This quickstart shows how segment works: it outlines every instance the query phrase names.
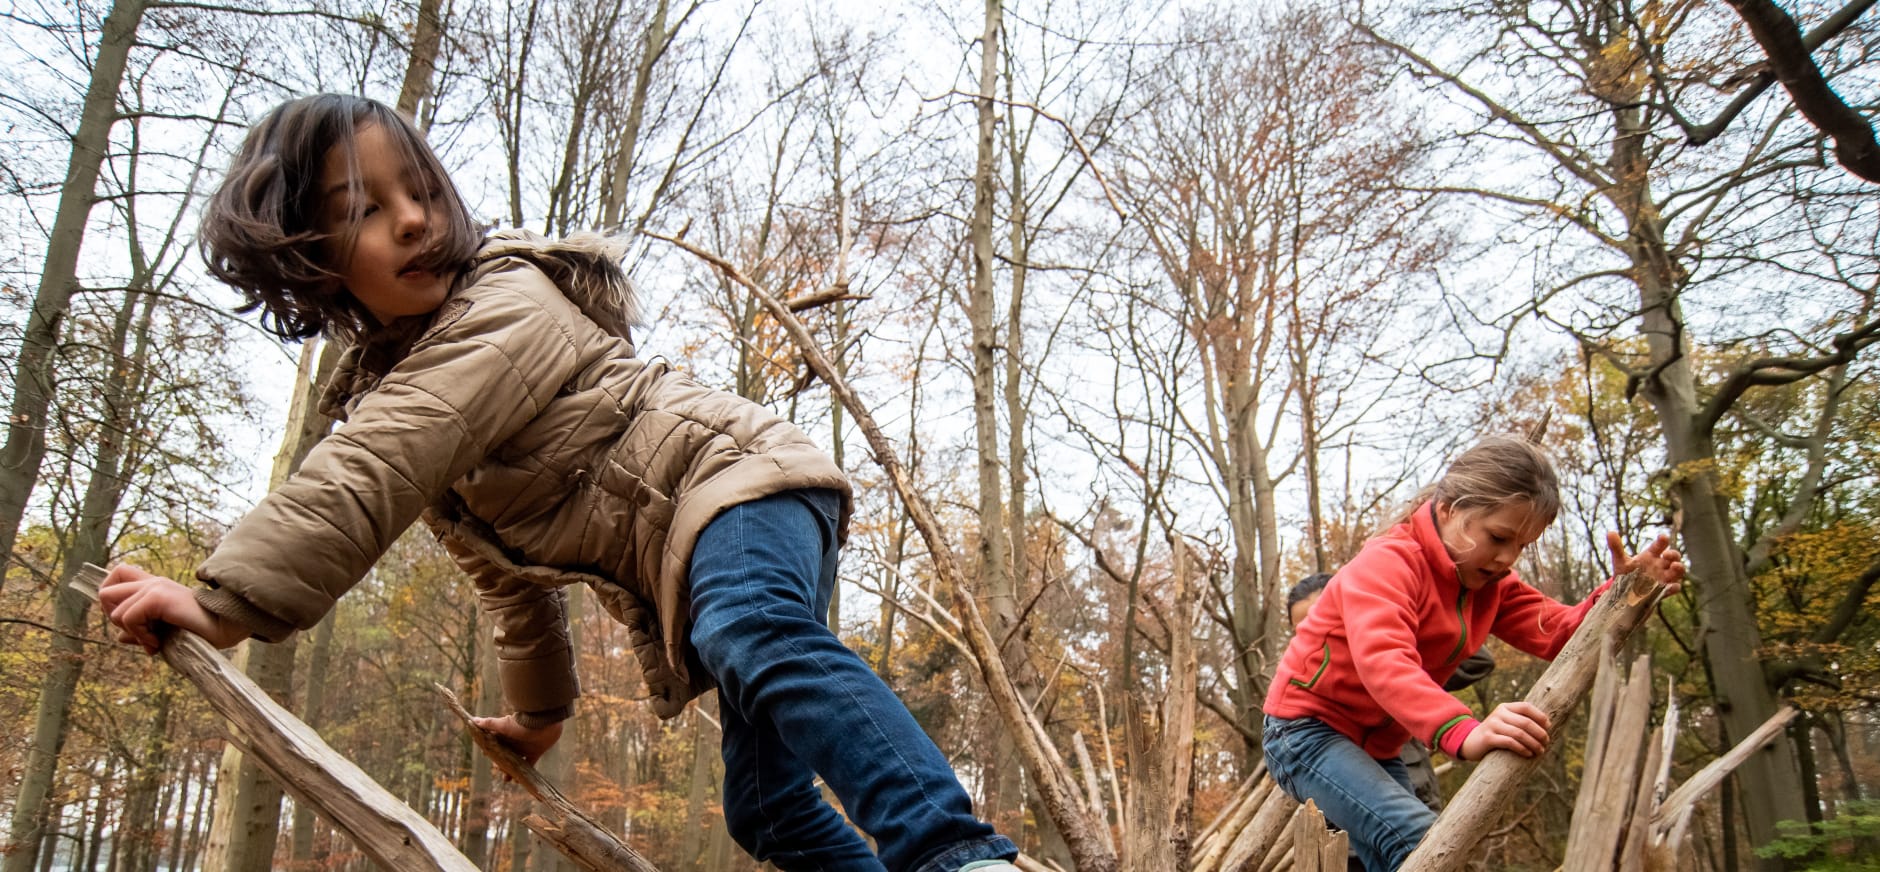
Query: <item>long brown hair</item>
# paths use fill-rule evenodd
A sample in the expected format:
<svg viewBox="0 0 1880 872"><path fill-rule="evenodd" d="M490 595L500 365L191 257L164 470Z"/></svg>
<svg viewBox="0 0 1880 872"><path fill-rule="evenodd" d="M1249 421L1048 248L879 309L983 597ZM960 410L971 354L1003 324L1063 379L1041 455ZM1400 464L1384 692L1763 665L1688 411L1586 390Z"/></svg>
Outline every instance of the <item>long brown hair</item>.
<svg viewBox="0 0 1880 872"><path fill-rule="evenodd" d="M1543 526L1552 523L1560 509L1559 481L1551 460L1533 442L1511 435L1498 435L1485 438L1456 458L1437 481L1422 490L1398 519L1399 524L1428 500L1466 514L1495 510L1517 502L1527 503L1534 520Z"/></svg>
<svg viewBox="0 0 1880 872"><path fill-rule="evenodd" d="M423 134L395 110L369 98L327 93L290 100L272 110L250 129L220 186L206 205L197 242L211 274L239 291L246 301L236 311L261 310L262 327L286 340L305 339L321 333L355 337L373 323L371 317L341 285L331 251L350 252L357 230L357 219L335 232L322 232L318 220L323 198L318 186L331 149L344 148L357 186L357 157L353 150L357 132L374 124L388 133L420 184L436 193L442 219L426 226L423 253L414 265L445 276L461 272L475 253L483 235Z"/></svg>

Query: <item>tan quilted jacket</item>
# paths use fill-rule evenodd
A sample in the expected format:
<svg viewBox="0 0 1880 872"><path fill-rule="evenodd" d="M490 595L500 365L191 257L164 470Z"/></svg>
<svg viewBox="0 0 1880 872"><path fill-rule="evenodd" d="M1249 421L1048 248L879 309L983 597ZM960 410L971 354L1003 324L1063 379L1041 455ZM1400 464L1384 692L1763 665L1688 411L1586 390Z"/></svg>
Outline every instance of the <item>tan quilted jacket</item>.
<svg viewBox="0 0 1880 872"><path fill-rule="evenodd" d="M298 472L239 521L197 573L212 589L198 597L211 609L239 620L270 641L313 626L421 513L474 582L495 624L503 687L510 706L521 712L565 711L579 693L566 626L562 586L585 582L614 616L628 626L658 714L670 718L710 684L689 653L687 569L693 544L708 521L730 506L793 488L830 488L844 493L843 529L849 516L849 486L842 472L794 426L753 402L701 386L662 361L638 359L616 320L631 310L624 279L597 247L512 236L487 242L469 276L435 313L379 331L344 356L323 405L345 422L309 454Z"/></svg>

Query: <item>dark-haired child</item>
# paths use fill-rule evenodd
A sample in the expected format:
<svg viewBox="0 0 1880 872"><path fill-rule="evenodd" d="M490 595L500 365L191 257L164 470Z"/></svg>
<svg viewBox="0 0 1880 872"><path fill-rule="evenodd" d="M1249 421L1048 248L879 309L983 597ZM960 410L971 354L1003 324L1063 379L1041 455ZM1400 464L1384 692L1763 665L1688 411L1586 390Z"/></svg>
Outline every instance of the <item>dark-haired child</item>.
<svg viewBox="0 0 1880 872"><path fill-rule="evenodd" d="M1342 567L1304 618L1281 660L1265 704L1264 744L1268 766L1278 784L1297 800L1314 799L1330 823L1346 831L1368 871L1396 870L1434 822L1435 813L1416 798L1400 755L1405 740L1416 735L1454 758L1474 760L1497 748L1530 757L1545 750L1552 727L1544 711L1526 702L1503 703L1481 721L1441 686L1491 633L1517 648L1548 660L1557 655L1611 581L1576 607L1562 606L1515 576L1514 562L1554 519L1559 508L1558 483L1550 461L1533 446L1513 437L1490 437L1463 453L1405 516ZM1615 577L1636 569L1677 591L1686 570L1663 535L1641 553L1630 557L1616 532L1607 535Z"/></svg>
<svg viewBox="0 0 1880 872"><path fill-rule="evenodd" d="M561 588L585 583L629 630L657 711L668 718L713 685L721 692L727 828L750 854L786 870L1010 870L1016 846L977 819L949 764L892 693L823 623L852 506L847 478L800 430L755 403L701 386L662 362L638 358L625 332L634 315L628 282L602 239L553 242L515 233L484 238L421 133L387 106L362 98L326 93L284 103L253 127L204 216L201 244L212 273L241 292L269 329L288 340L324 333L353 339L322 404L344 423L309 454L299 471L238 522L196 573L207 588L194 590L123 564L111 570L100 596L122 639L155 651L160 624L186 628L224 648L250 636L272 641L314 625L421 513L471 579L494 622L503 691L513 714L479 720L535 760L554 744L578 694ZM820 796L818 773L880 847L878 856Z"/></svg>

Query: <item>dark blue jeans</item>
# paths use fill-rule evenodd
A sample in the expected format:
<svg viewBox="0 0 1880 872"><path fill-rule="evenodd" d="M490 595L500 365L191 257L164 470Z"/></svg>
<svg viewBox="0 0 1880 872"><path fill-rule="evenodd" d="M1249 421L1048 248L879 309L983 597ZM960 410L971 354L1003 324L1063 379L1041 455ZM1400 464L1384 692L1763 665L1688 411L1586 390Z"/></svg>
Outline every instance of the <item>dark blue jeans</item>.
<svg viewBox="0 0 1880 872"><path fill-rule="evenodd" d="M1314 800L1329 823L1346 831L1367 872L1394 872L1417 846L1437 816L1415 795L1402 759L1374 759L1351 740L1315 718L1282 719L1265 716L1263 742L1268 769L1278 785L1297 801Z"/></svg>
<svg viewBox="0 0 1880 872"><path fill-rule="evenodd" d="M973 815L970 801L947 760L888 687L824 625L835 578L840 495L826 490L790 491L736 506L711 521L696 543L690 565L692 641L705 668L718 681L726 774L724 804L727 830L747 852L784 870L849 872L952 872L971 860L1015 857L1016 846ZM813 779L819 774L857 824L878 842L880 858L823 798Z"/></svg>

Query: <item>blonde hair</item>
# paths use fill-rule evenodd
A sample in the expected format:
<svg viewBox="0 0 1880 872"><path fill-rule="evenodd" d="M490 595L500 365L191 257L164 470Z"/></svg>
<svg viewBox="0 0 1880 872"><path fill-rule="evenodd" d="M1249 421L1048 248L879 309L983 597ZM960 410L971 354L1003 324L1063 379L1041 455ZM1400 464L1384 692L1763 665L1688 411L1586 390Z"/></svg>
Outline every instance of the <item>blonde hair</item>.
<svg viewBox="0 0 1880 872"><path fill-rule="evenodd" d="M1522 437L1498 435L1485 438L1456 458L1437 481L1422 490L1399 519L1400 523L1425 502L1432 501L1458 512L1470 514L1496 510L1515 503L1526 503L1536 521L1542 526L1550 524L1558 514L1560 505L1558 477L1550 460L1537 446Z"/></svg>

